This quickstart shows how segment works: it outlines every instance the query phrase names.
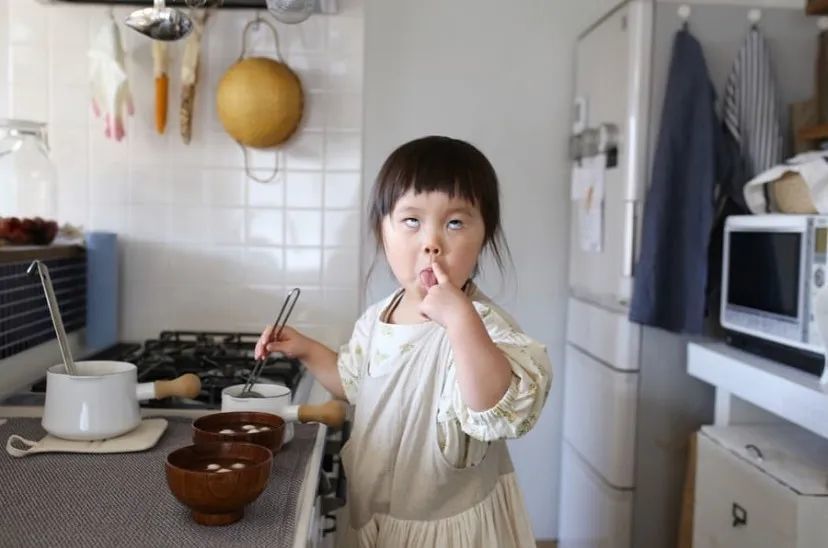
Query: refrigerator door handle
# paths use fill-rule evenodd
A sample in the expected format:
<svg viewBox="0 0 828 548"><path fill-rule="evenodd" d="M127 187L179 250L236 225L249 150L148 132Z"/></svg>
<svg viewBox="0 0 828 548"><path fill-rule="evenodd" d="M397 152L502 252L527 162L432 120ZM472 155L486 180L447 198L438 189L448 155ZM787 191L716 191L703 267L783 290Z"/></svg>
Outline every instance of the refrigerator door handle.
<svg viewBox="0 0 828 548"><path fill-rule="evenodd" d="M635 237L637 216L636 213L636 200L625 200L624 204L625 228L623 253L623 277L633 277L635 255Z"/></svg>
<svg viewBox="0 0 828 548"><path fill-rule="evenodd" d="M627 303L631 300L632 292L632 283L634 274L635 260L635 250L636 228L638 219L637 210L637 200L632 200L628 199L624 201L624 228L625 226L623 245L622 273L621 286L619 289L621 302Z"/></svg>
<svg viewBox="0 0 828 548"><path fill-rule="evenodd" d="M644 174L647 157L647 128L646 124L650 94L651 68L650 64L654 22L654 11L653 2L630 2L628 24L630 55L626 138L629 152L625 180L625 195L623 205L624 225L622 275L620 281L619 296L622 303L629 303L632 296L632 289L636 258L636 242L639 204L643 196L646 178Z"/></svg>

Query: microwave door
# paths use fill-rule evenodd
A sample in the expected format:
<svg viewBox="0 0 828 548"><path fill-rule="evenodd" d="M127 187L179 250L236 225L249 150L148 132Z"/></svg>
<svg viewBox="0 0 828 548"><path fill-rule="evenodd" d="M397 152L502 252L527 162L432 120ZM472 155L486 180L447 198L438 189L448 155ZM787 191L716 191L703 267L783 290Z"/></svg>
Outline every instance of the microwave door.
<svg viewBox="0 0 828 548"><path fill-rule="evenodd" d="M732 232L731 237L728 289L728 303L733 306L793 321L800 319L802 307L800 289L802 280L801 261L803 257L802 234L797 232Z"/></svg>
<svg viewBox="0 0 828 548"><path fill-rule="evenodd" d="M807 272L807 258L806 239L802 231L749 229L729 231L726 243L726 256L722 323L724 327L752 336L778 343L802 348L804 344L804 330L807 325L803 286Z"/></svg>

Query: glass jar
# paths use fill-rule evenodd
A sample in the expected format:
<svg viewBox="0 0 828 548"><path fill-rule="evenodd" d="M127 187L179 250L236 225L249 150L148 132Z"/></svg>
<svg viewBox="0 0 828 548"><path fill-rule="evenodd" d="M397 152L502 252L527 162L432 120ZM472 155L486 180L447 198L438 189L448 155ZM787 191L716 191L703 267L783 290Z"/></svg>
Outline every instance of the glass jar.
<svg viewBox="0 0 828 548"><path fill-rule="evenodd" d="M0 217L11 217L28 218L39 217L53 221L57 213L57 193L56 170L50 158L46 124L32 121L0 119Z"/></svg>

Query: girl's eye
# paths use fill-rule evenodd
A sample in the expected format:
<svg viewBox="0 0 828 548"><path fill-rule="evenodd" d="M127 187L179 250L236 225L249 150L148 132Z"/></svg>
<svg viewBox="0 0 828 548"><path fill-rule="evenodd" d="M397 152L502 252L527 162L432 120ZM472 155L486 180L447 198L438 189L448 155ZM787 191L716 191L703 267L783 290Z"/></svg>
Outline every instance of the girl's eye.
<svg viewBox="0 0 828 548"><path fill-rule="evenodd" d="M456 230L457 230L463 227L463 221L456 219L448 221L448 225L449 229Z"/></svg>
<svg viewBox="0 0 828 548"><path fill-rule="evenodd" d="M406 227L411 228L415 228L419 227L419 220L415 218L409 218L404 218L402 222Z"/></svg>

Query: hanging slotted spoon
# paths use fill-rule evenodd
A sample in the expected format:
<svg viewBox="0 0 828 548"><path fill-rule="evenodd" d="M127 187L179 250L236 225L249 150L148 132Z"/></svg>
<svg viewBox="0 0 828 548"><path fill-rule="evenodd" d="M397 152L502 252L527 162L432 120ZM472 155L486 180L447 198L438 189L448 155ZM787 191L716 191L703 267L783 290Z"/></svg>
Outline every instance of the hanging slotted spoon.
<svg viewBox="0 0 828 548"><path fill-rule="evenodd" d="M275 340L278 341L283 328L286 324L291 313L301 292L299 288L294 288L287 296L278 315L274 324L275 336ZM266 358L262 358L256 362L247 380L237 397L263 397L263 395L252 390L252 388L261 372L266 361Z"/></svg>
<svg viewBox="0 0 828 548"><path fill-rule="evenodd" d="M134 11L125 19L125 24L131 28L155 40L168 41L174 41L186 37L193 29L193 22L188 16L177 9L165 6L165 0L154 0L154 7Z"/></svg>

